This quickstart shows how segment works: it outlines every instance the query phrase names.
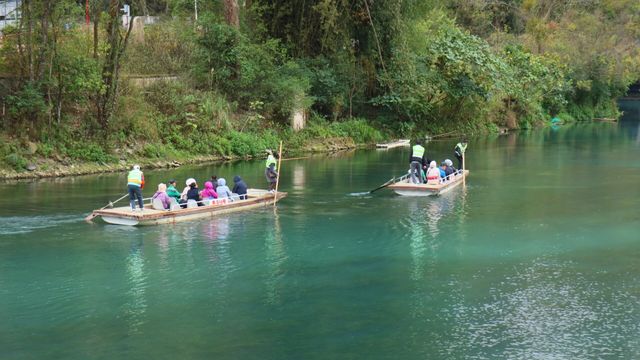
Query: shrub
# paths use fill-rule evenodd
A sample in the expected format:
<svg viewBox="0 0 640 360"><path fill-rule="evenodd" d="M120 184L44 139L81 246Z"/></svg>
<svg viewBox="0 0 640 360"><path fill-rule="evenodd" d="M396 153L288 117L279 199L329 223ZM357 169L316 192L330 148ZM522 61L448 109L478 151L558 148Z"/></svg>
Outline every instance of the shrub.
<svg viewBox="0 0 640 360"><path fill-rule="evenodd" d="M8 164L17 171L19 171L24 170L27 164L27 160L19 154L17 153L13 153L8 155L5 157L5 162Z"/></svg>

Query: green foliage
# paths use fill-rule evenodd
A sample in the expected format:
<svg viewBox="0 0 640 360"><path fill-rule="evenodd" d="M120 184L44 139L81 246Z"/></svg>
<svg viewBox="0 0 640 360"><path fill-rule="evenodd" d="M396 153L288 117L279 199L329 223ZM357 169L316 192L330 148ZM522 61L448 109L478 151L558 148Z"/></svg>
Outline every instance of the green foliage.
<svg viewBox="0 0 640 360"><path fill-rule="evenodd" d="M24 170L27 165L27 161L24 157L17 153L13 153L8 155L4 158L4 159L6 163L10 165L13 169L17 171L21 171Z"/></svg>
<svg viewBox="0 0 640 360"><path fill-rule="evenodd" d="M17 76L0 97L7 108L0 129L17 143L39 138L38 156L100 162L117 161L110 149L131 148L140 156L158 159L198 155L261 156L264 148L276 148L280 137L286 139L288 148L303 148L318 139L349 137L357 143L372 143L386 136L419 136L457 131L469 133L496 131L499 126L531 128L558 114L564 121L618 116L615 101L640 74L640 50L635 45L640 35L640 7L635 0L579 1L530 0L498 2L456 0L432 1L371 1L325 0L294 2L283 0L254 0L240 6L240 27L226 26L223 2L199 2L199 21L193 20L193 1L173 0L146 2L151 12L166 15L160 24L145 26L143 42L134 34L124 54L111 52L121 39L109 38L104 2L91 2L101 21L96 45L84 27L74 25L84 12L79 1L65 0L52 2L26 2L20 36L16 27L5 27L0 52L0 72ZM131 87L128 81L111 82L113 58L106 55L123 55L122 75L178 75L181 80L158 83L142 88ZM313 113L306 129L296 133L287 127L291 114L301 109ZM12 143L4 142L0 158L11 167L20 167L22 152ZM115 104L115 115L105 116ZM141 10L134 1L134 12Z"/></svg>
<svg viewBox="0 0 640 360"><path fill-rule="evenodd" d="M202 22L203 30L197 41L192 73L196 82L203 88L221 91L228 96L232 96L245 106L255 101L260 101L264 104L263 115L283 121L287 119L295 108L307 108L311 102L307 95L310 85L306 69L288 58L285 50L277 40L268 40L260 44L253 43L243 34L231 27L210 20Z"/></svg>
<svg viewBox="0 0 640 360"><path fill-rule="evenodd" d="M29 82L27 82L20 90L13 95L8 95L6 99L8 114L13 117L19 119L26 119L35 122L46 113L47 107L43 95L36 84Z"/></svg>
<svg viewBox="0 0 640 360"><path fill-rule="evenodd" d="M100 145L95 143L91 143L71 142L67 148L65 152L67 156L73 159L87 161L91 162L106 163L114 162L116 160L115 157L107 153L107 151Z"/></svg>

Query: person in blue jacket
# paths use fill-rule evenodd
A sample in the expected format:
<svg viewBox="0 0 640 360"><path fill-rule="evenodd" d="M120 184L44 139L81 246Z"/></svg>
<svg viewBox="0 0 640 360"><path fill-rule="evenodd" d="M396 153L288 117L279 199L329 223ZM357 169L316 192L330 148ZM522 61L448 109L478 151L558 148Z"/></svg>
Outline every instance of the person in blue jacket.
<svg viewBox="0 0 640 360"><path fill-rule="evenodd" d="M237 175L233 177L234 185L232 192L238 195L240 199L246 199L247 193L247 185L244 181L240 176Z"/></svg>

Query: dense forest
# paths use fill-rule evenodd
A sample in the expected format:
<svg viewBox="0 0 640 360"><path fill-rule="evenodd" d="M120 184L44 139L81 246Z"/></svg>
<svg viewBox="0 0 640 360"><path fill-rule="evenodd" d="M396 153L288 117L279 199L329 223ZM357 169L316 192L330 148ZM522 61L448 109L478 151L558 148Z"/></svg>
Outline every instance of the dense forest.
<svg viewBox="0 0 640 360"><path fill-rule="evenodd" d="M0 120L0 162L19 171L36 161L41 168L50 163L91 162L105 164L141 159L179 160L195 156L255 156L284 138L287 149L308 149L331 139L347 139L352 143L366 143L386 138L457 132L468 134L537 126L556 116L567 122L618 116L615 99L625 94L629 86L640 79L640 2L636 0L137 0L21 0L19 22L2 30L0 60L2 116ZM306 115L306 127L298 132L291 128L291 119L295 113ZM130 4L131 19L122 19L124 3Z"/></svg>

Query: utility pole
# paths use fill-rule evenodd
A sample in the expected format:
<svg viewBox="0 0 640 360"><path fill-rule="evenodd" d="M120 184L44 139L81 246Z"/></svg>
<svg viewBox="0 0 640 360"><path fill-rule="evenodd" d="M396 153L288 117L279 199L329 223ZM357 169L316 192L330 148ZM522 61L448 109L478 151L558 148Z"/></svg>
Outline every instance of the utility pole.
<svg viewBox="0 0 640 360"><path fill-rule="evenodd" d="M197 0L194 0L195 17L196 22L198 18L198 11L197 4Z"/></svg>

